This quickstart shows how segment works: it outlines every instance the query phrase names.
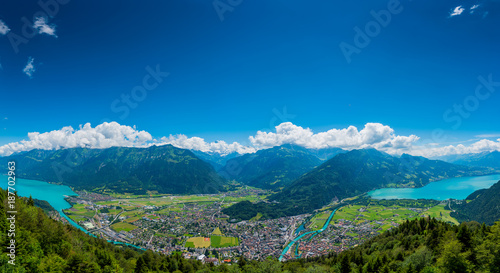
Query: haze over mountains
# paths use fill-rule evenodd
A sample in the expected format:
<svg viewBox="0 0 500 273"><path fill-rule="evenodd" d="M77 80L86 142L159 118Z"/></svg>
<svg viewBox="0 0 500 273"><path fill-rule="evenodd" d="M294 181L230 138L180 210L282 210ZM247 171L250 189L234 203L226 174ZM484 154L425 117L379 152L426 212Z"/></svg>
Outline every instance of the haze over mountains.
<svg viewBox="0 0 500 273"><path fill-rule="evenodd" d="M485 167L500 168L500 151L494 151L492 152L486 152L474 154L453 155L449 156L437 157L437 159L456 164L464 165L469 166L480 166Z"/></svg>

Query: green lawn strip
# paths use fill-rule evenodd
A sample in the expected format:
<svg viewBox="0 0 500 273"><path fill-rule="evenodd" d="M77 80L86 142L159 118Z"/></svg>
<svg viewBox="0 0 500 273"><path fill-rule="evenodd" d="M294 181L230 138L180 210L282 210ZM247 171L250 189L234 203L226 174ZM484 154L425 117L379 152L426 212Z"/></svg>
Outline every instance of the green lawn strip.
<svg viewBox="0 0 500 273"><path fill-rule="evenodd" d="M123 230L124 231L128 232L137 228L137 226L135 226L126 222L121 222L114 224L110 226L114 231L119 232Z"/></svg>
<svg viewBox="0 0 500 273"><path fill-rule="evenodd" d="M131 223L136 221L142 218L142 216L135 216L128 218L123 221L130 223Z"/></svg>
<svg viewBox="0 0 500 273"><path fill-rule="evenodd" d="M67 216L71 219L76 222L82 221L86 221L89 219L81 216L80 216L68 214Z"/></svg>
<svg viewBox="0 0 500 273"><path fill-rule="evenodd" d="M217 248L221 248L226 247L236 246L239 244L238 239L238 238L233 237L215 236L211 236L211 247Z"/></svg>
<svg viewBox="0 0 500 273"><path fill-rule="evenodd" d="M450 216L450 212L449 210L445 210L445 204L441 204L434 207L433 207L426 211L422 213L422 215L429 216L433 217L446 222L450 222L455 224L458 225L458 221L454 218Z"/></svg>

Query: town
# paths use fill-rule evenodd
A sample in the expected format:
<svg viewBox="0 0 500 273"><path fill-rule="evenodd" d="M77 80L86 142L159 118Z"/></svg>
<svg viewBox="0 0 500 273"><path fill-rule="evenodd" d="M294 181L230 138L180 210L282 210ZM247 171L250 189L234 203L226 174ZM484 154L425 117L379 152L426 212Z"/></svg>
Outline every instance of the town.
<svg viewBox="0 0 500 273"><path fill-rule="evenodd" d="M430 207L436 207L437 203L426 204L405 208L400 205L386 206L365 204L335 202L339 209L329 223L327 219L331 212L328 208L308 214L265 220L254 219L238 222L221 212L223 208L241 200L262 201L269 193L259 189L247 189L220 194L180 196L169 195L144 197L130 196L110 196L96 193L80 192L78 196L71 196L66 199L74 206L64 211L67 217L94 235L116 243L126 244L143 249L149 249L166 254L179 252L185 257L218 264L235 262L240 258L260 260L270 257L287 260L300 257L305 258L328 254L333 251L338 252L355 246L384 231L397 226L407 219L429 215ZM296 237L308 233L285 252L285 247ZM440 213L441 217L446 204L442 203ZM327 227L323 230L319 230L323 226Z"/></svg>

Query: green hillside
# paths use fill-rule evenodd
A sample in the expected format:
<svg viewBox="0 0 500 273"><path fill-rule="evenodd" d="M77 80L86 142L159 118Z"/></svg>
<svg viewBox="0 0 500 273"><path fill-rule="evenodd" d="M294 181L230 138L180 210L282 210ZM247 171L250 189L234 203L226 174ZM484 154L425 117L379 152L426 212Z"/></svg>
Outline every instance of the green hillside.
<svg viewBox="0 0 500 273"><path fill-rule="evenodd" d="M265 215L263 219L280 217L287 215L296 215L313 211L335 200L339 200L365 193L371 190L384 187L422 187L433 181L456 177L477 175L491 173L490 169L485 168L461 166L435 160L429 160L422 157L416 157L408 155L404 155L399 158L371 149L365 150L355 150L338 155L304 175L286 187L280 192L268 198L275 203L267 203L253 204L245 201L223 210L234 219L249 220L258 213Z"/></svg>
<svg viewBox="0 0 500 273"><path fill-rule="evenodd" d="M232 159L227 162L225 167L218 172L230 180L235 180L250 186L267 189L277 189L287 185L305 173L311 170L315 167L321 164L321 160L316 156L310 153L307 149L293 145L285 145L263 150L252 154L248 154L238 157Z"/></svg>
<svg viewBox="0 0 500 273"><path fill-rule="evenodd" d="M103 192L111 191L121 193L144 194L148 191L157 191L161 193L187 194L210 193L215 193L223 189L224 179L219 176L211 165L198 158L191 152L187 150L176 148L170 145L160 146L154 146L147 148L138 148L116 147L105 149L96 149L78 148L55 150L34 150L24 153L8 157L0 158L0 163L9 160L16 160L18 168L18 177L60 183L79 189Z"/></svg>
<svg viewBox="0 0 500 273"><path fill-rule="evenodd" d="M456 210L450 214L460 221L476 221L481 223L484 222L489 225L491 225L495 222L500 220L500 180L488 189L483 189L476 191L467 197L466 202L461 205L454 205L452 209Z"/></svg>

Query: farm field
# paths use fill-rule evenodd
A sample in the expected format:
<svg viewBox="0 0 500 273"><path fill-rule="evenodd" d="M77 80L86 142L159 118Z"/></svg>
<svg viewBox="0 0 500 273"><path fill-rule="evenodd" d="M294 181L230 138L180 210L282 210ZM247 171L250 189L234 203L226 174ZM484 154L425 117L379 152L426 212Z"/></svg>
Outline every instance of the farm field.
<svg viewBox="0 0 500 273"><path fill-rule="evenodd" d="M64 210L64 213L69 217L74 220L72 217L76 218L77 219L87 218L91 218L95 215L95 211L91 210L89 210L82 204L74 204L72 208Z"/></svg>
<svg viewBox="0 0 500 273"><path fill-rule="evenodd" d="M310 220L311 224L307 227L311 230L318 230L322 228L329 217L331 213L330 211L326 211L324 212L316 215Z"/></svg>
<svg viewBox="0 0 500 273"><path fill-rule="evenodd" d="M233 237L215 236L211 236L211 247L217 248L226 247L236 246L239 244L238 239L238 238Z"/></svg>
<svg viewBox="0 0 500 273"><path fill-rule="evenodd" d="M68 217L74 221L78 223L80 221L87 221L85 220L89 219L81 216L69 214L67 214Z"/></svg>
<svg viewBox="0 0 500 273"><path fill-rule="evenodd" d="M450 222L455 224L458 225L459 223L456 219L450 216L451 211L449 210L445 210L445 204L440 204L430 209L423 213L425 215L431 216L432 217L446 222Z"/></svg>
<svg viewBox="0 0 500 273"><path fill-rule="evenodd" d="M212 235L210 238L202 237L194 237L187 239L185 246L187 247L196 248L210 248L208 247L217 248L230 247L239 245L239 241L238 238Z"/></svg>
<svg viewBox="0 0 500 273"><path fill-rule="evenodd" d="M185 245L186 247L197 248L206 248L210 247L211 243L211 239L210 238L200 237L192 237L187 240Z"/></svg>
<svg viewBox="0 0 500 273"><path fill-rule="evenodd" d="M155 213L159 214L163 214L167 215L171 212L180 212L184 208L184 204L191 203L196 203L202 205L212 204L216 202L222 202L222 208L227 207L235 203L243 201L250 201L254 202L262 200L267 196L254 194L236 196L225 196L224 194L202 195L187 195L183 196L167 195L157 195L157 194L149 196L124 194L110 194L118 199L106 201L100 201L96 202L97 205L110 206L118 206L125 210L124 216L131 216L130 211L142 210L146 206L151 206L163 208ZM116 212L110 209L110 214L115 214L121 211Z"/></svg>
<svg viewBox="0 0 500 273"><path fill-rule="evenodd" d="M458 221L450 216L450 211L444 210L445 204L440 204L428 209L415 208L411 209L405 207L395 206L370 205L367 207L360 205L350 205L340 208L336 213L332 220L332 224L338 224L340 220L347 220L359 225L360 224L368 223L381 228L381 232L385 231L393 227L393 223L400 224L407 220L417 217L428 216L456 224L458 224ZM321 214L317 217L315 216L311 221L310 229L314 230L315 226L322 223L320 221L322 218L323 214Z"/></svg>
<svg viewBox="0 0 500 273"><path fill-rule="evenodd" d="M137 228L137 226L130 224L126 222L122 222L118 223L111 225L111 227L114 231L118 232L122 231L126 231L127 232L133 230Z"/></svg>

